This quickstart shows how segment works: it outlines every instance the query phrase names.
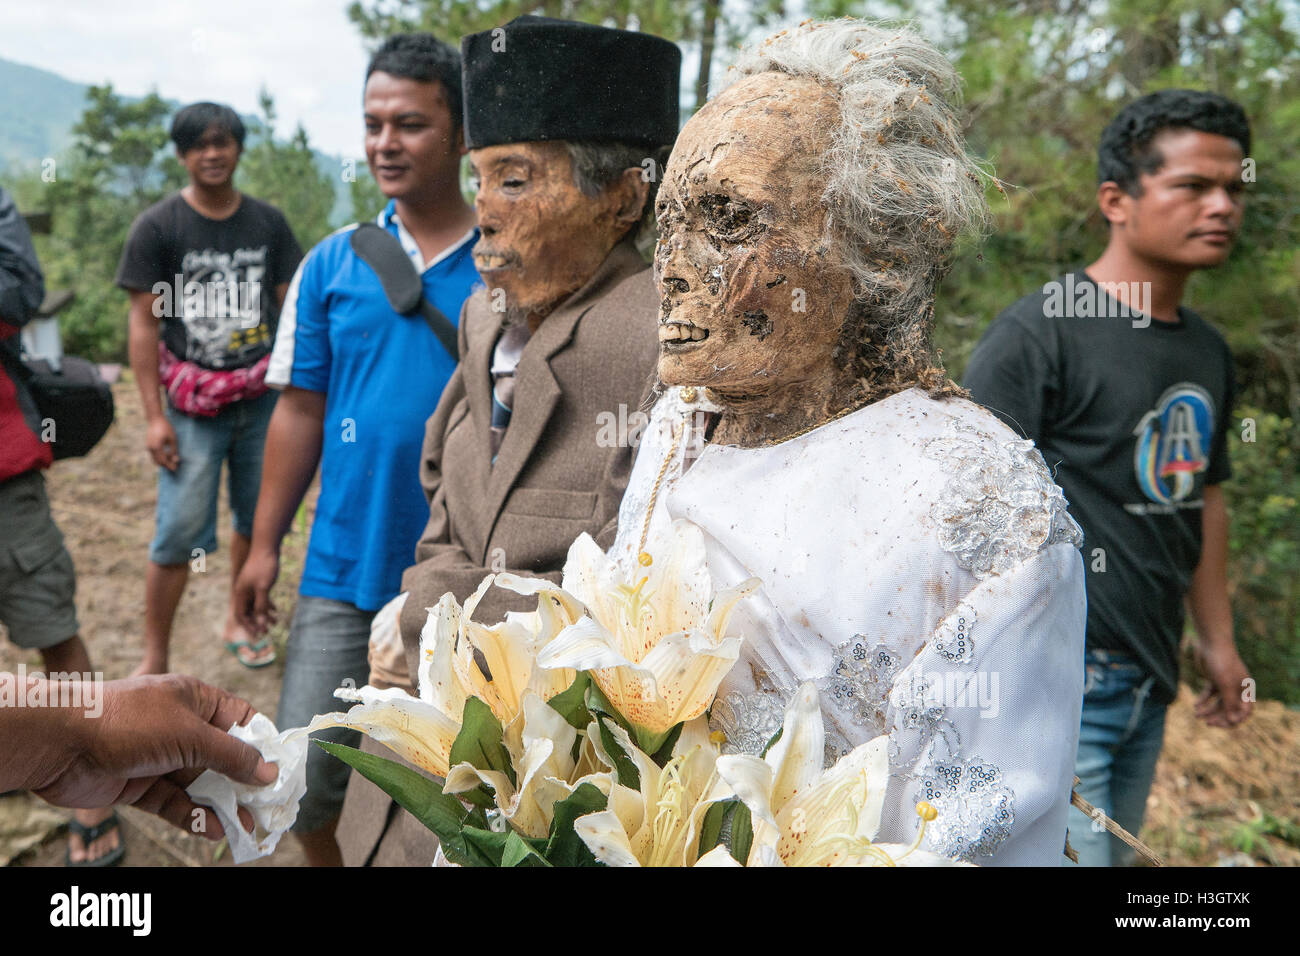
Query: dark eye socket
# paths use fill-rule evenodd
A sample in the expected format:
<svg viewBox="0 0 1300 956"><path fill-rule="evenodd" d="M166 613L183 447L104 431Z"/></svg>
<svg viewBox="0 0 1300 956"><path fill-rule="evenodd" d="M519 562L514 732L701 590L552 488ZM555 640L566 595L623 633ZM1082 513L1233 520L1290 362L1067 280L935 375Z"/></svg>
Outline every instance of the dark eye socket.
<svg viewBox="0 0 1300 956"><path fill-rule="evenodd" d="M700 201L712 231L724 240L732 242L740 242L762 230L762 225L756 215L754 208L747 203L727 196L713 194L703 197Z"/></svg>

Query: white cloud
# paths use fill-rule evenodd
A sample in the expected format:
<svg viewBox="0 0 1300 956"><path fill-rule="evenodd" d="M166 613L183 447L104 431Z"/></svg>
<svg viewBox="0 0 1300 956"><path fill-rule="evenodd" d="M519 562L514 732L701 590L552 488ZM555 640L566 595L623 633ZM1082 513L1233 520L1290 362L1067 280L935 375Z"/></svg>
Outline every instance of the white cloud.
<svg viewBox="0 0 1300 956"><path fill-rule="evenodd" d="M358 32L346 19L346 0L134 0L110 3L105 0L1 0L0 57L35 66L85 84L111 81L118 92L139 96L155 88L162 96L182 102L206 99L227 103L245 114L256 113L258 91L264 84L276 99L279 132L287 135L301 120L314 146L327 152L361 156L361 89L368 55Z"/></svg>

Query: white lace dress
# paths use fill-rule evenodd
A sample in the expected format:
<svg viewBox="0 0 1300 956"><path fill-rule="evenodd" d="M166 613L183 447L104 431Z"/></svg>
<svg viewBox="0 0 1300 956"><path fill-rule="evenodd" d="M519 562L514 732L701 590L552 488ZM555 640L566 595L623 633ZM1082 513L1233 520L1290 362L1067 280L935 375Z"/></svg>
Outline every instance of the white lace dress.
<svg viewBox="0 0 1300 956"><path fill-rule="evenodd" d="M773 448L745 449L691 441L699 432L701 400L689 404L672 388L659 399L642 439L611 555L634 562L651 493L680 422L685 432L663 475L650 534L679 517L702 528L715 589L757 575L764 585L737 610L733 627L745 636L742 657L723 683L710 720L727 738L724 751L758 753L780 726L784 706L800 683L813 679L820 689L827 734L827 764L851 747L886 732L891 738L891 773L879 841L909 843L916 833L915 803L927 799L941 814L927 829L928 849L983 864L1059 865L1063 852L1082 697L1085 602L1080 532L1037 450L980 407L962 400L934 401L916 388L899 393Z"/></svg>

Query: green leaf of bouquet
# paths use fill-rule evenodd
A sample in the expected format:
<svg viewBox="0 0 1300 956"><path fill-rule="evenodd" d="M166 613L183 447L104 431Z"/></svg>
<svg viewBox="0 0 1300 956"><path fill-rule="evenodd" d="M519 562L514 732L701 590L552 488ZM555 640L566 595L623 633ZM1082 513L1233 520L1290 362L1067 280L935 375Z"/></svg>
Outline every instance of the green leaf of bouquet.
<svg viewBox="0 0 1300 956"><path fill-rule="evenodd" d="M512 830L507 833L501 861L501 867L530 866L548 867L551 865L538 851L531 843Z"/></svg>
<svg viewBox="0 0 1300 956"><path fill-rule="evenodd" d="M662 767L672 758L674 748L684 726L683 722L679 723L669 730L657 749L652 751L647 750L656 764Z"/></svg>
<svg viewBox="0 0 1300 956"><path fill-rule="evenodd" d="M606 721L614 718L603 713L599 713L596 717L596 721L599 728L602 744L606 752L614 762L619 783L637 791L640 787L640 781L639 772L636 765L608 728Z"/></svg>
<svg viewBox="0 0 1300 956"><path fill-rule="evenodd" d="M607 698L593 679L588 685L585 697L585 702L589 711L606 715L620 725L631 736L635 736L632 727L628 721Z"/></svg>
<svg viewBox="0 0 1300 956"><path fill-rule="evenodd" d="M669 738L676 733L680 733L680 725L676 725L666 731L658 733L653 733L638 725L633 724L634 739L640 749L649 755L655 755L664 747Z"/></svg>
<svg viewBox="0 0 1300 956"><path fill-rule="evenodd" d="M487 787L481 783L471 789L455 794L459 799L472 805L481 812L495 807L495 800Z"/></svg>
<svg viewBox="0 0 1300 956"><path fill-rule="evenodd" d="M501 866L508 831L499 832L488 829L465 827L462 831L464 840L490 860L490 866Z"/></svg>
<svg viewBox="0 0 1300 956"><path fill-rule="evenodd" d="M549 700L548 704L562 716L572 726L580 731L585 731L591 720L591 715L585 703L587 688L590 682L589 672L580 671L567 689Z"/></svg>
<svg viewBox="0 0 1300 956"><path fill-rule="evenodd" d="M455 797L444 793L441 786L400 763L341 744L315 740L316 744L356 770L378 786L438 837L449 860L468 866L491 865L490 861L474 848L467 846L461 834L462 826L470 814Z"/></svg>
<svg viewBox="0 0 1300 956"><path fill-rule="evenodd" d="M517 782L509 754L502 741L503 733L500 723L487 704L478 698L470 696L466 700L462 716L462 726L452 746L449 756L449 767L466 761L477 769L503 772L513 785Z"/></svg>
<svg viewBox="0 0 1300 956"><path fill-rule="evenodd" d="M574 830L574 822L578 817L606 809L607 796L591 783L583 783L568 797L554 804L552 824L544 855L551 865L559 867L594 866L599 865L586 845Z"/></svg>
<svg viewBox="0 0 1300 956"><path fill-rule="evenodd" d="M702 823L698 851L698 855L702 857L716 847L722 839L725 819L732 810L736 801L729 800L713 802L706 811Z"/></svg>
<svg viewBox="0 0 1300 956"><path fill-rule="evenodd" d="M736 807L731 816L731 837L729 848L733 858L744 866L750 854L753 837L752 820L749 808L742 802L737 801Z"/></svg>

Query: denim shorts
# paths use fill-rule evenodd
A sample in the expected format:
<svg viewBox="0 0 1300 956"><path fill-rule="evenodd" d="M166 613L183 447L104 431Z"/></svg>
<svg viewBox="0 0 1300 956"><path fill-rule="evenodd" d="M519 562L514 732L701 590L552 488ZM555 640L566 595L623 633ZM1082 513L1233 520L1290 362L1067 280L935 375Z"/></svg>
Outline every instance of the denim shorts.
<svg viewBox="0 0 1300 956"><path fill-rule="evenodd" d="M207 555L217 549L216 527L218 494L223 461L227 464L229 498L235 532L251 538L254 512L260 486L263 450L267 429L278 393L271 391L259 397L232 403L213 417L188 416L167 405L165 412L176 434L180 464L175 472L159 467L155 536L150 548L149 560L160 565L182 565L196 556L196 549Z"/></svg>
<svg viewBox="0 0 1300 956"><path fill-rule="evenodd" d="M369 674L368 651L371 622L376 612L362 610L351 604L330 599L299 594L291 624L277 722L280 729L304 726L317 714L348 710L352 705L333 697L334 691L350 679L357 688L366 685ZM314 745L309 747L307 762L307 788L292 830L307 833L316 831L341 814L350 770L349 766ZM313 738L360 747L361 733L343 728L333 728L314 734Z"/></svg>

